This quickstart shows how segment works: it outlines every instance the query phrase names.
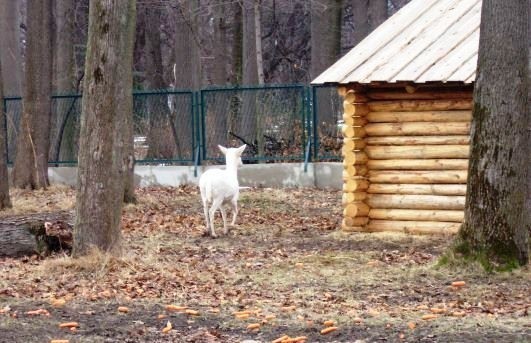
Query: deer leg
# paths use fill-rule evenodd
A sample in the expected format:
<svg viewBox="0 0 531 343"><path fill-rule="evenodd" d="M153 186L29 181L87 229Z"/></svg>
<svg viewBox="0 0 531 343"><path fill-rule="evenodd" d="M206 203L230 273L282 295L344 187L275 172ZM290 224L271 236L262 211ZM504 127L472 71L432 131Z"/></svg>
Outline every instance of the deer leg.
<svg viewBox="0 0 531 343"><path fill-rule="evenodd" d="M223 221L223 226L225 236L227 233L228 235L228 229L226 215L226 211L222 204L220 207L220 209Z"/></svg>
<svg viewBox="0 0 531 343"><path fill-rule="evenodd" d="M234 226L236 222L236 218L238 213L238 210L237 199L233 199L230 203L231 204L232 212L232 220L231 225Z"/></svg>
<svg viewBox="0 0 531 343"><path fill-rule="evenodd" d="M210 229L209 216L208 205L207 201L203 201L203 205L204 213L206 224L205 233L208 235L210 233Z"/></svg>
<svg viewBox="0 0 531 343"><path fill-rule="evenodd" d="M222 203L222 200L214 199L211 206L209 210L210 230L211 236L215 238L217 237L214 227L214 218L216 210L219 208Z"/></svg>

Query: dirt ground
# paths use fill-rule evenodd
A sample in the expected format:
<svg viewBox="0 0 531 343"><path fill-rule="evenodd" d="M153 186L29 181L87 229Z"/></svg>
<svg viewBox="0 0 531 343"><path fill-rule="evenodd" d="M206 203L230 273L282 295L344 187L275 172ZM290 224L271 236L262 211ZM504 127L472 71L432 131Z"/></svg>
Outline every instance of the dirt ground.
<svg viewBox="0 0 531 343"><path fill-rule="evenodd" d="M339 231L341 192L307 189L274 190L268 189L246 190L241 194L239 224L225 236L214 239L203 236L204 225L199 196L196 187L138 189L138 204L126 206L123 211L123 257L114 258L97 253L75 260L63 254L45 257L0 258L0 342L49 342L53 339L64 339L72 342L270 342L286 334L292 338L304 336L308 342L531 342L531 321L528 313L531 302L531 273L529 269L497 274L487 274L476 266L439 267L438 258L451 241L451 237L432 237L395 234L346 234ZM75 191L61 186L46 191L13 191L14 208L0 213L0 217L23 213L74 209ZM326 335L320 333L328 319L338 329ZM60 328L58 324L77 321L78 329ZM451 287L453 281L465 281L465 287ZM248 324L260 324L259 329L248 329ZM166 333L162 332L169 322L172 328ZM36 315L29 312L41 309Z"/></svg>

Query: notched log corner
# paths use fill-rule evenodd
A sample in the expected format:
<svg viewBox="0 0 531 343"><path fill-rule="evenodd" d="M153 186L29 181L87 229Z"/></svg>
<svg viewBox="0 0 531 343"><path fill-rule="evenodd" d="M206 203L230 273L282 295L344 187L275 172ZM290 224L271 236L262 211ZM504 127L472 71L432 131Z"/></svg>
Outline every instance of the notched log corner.
<svg viewBox="0 0 531 343"><path fill-rule="evenodd" d="M46 255L50 254L51 252L62 251L70 253L72 247L73 225L73 215L69 212L56 212L52 213L42 213L19 216L0 218L0 256L16 257L35 254Z"/></svg>

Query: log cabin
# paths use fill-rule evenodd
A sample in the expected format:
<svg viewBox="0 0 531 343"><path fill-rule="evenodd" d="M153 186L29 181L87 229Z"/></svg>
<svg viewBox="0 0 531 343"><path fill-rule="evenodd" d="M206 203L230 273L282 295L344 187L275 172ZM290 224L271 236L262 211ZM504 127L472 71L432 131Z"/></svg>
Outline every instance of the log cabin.
<svg viewBox="0 0 531 343"><path fill-rule="evenodd" d="M391 231L418 234L451 234L457 232L464 216L473 97L479 39L481 0L413 0L376 29L349 52L315 79L312 84L335 84L343 100L343 195L342 199L343 211L342 230L369 232Z"/></svg>

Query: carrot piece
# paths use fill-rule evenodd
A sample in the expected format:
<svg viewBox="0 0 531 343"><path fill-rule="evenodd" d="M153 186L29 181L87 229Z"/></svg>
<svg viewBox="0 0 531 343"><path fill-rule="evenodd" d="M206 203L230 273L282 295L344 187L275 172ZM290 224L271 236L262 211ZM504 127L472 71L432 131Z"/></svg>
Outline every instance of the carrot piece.
<svg viewBox="0 0 531 343"><path fill-rule="evenodd" d="M60 329L61 328L64 328L79 327L79 323L77 322L67 322L59 324Z"/></svg>
<svg viewBox="0 0 531 343"><path fill-rule="evenodd" d="M466 285L465 281L455 281L454 283L453 281L451 285L454 287L462 287Z"/></svg>
<svg viewBox="0 0 531 343"><path fill-rule="evenodd" d="M252 323L248 325L247 328L249 330L257 329L260 328L261 325L258 323Z"/></svg>
<svg viewBox="0 0 531 343"><path fill-rule="evenodd" d="M330 333L337 330L338 328L339 327L332 326L321 330L320 333L323 335Z"/></svg>
<svg viewBox="0 0 531 343"><path fill-rule="evenodd" d="M327 327L329 327L334 326L334 322L332 320L328 320L324 322L323 325Z"/></svg>

